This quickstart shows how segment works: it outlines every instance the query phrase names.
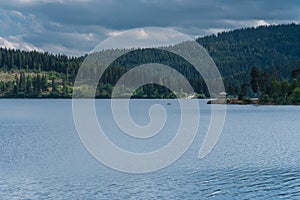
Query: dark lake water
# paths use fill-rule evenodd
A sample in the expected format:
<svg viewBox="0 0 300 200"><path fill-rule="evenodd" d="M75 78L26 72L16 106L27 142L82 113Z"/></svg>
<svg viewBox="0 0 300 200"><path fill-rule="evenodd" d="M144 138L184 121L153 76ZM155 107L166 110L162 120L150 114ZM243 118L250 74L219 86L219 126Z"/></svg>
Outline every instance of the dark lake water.
<svg viewBox="0 0 300 200"><path fill-rule="evenodd" d="M281 199L300 199L300 106L239 106L231 105L227 106L227 114L224 128L221 137L211 153L203 159L198 159L198 153L208 126L210 115L210 107L205 100L200 100L200 107L201 119L198 134L189 150L176 162L161 170L145 174L132 174L115 171L103 165L92 157L81 143L73 121L71 100L26 100L0 99L0 199ZM98 119L103 123L103 127L110 133L109 138L118 145L131 151L149 151L154 150L166 144L177 130L180 117L178 106L175 100L133 100L131 104L132 118L141 124L147 124L149 117L147 111L151 104L158 103L164 105L168 115L168 119L162 133L148 141L136 141L122 134L115 124L109 110L109 100L96 100ZM168 101L172 104L167 106Z"/></svg>

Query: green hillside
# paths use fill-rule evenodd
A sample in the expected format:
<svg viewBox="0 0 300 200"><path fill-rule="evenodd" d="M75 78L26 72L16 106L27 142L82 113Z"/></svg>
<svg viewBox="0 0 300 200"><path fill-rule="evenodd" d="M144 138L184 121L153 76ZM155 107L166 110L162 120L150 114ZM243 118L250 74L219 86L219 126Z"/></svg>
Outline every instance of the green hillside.
<svg viewBox="0 0 300 200"><path fill-rule="evenodd" d="M250 89L245 92L245 86L250 87L251 81L250 70L255 66L268 79L267 82L287 80L292 81L292 73L297 78L300 65L300 25L294 24L287 25L265 26L254 28L248 28L226 32L200 38L196 41L205 47L214 60L223 77L227 91L230 95L237 96L243 91L245 95L252 96L256 93ZM48 53L28 52L17 50L12 50L0 48L0 97L29 97L33 98L50 97L71 97L72 89L77 71L85 57L69 57L62 55L53 55ZM143 64L152 62L165 64L173 67L186 77L194 88L196 92L202 96L208 96L207 88L201 77L191 65L181 58L166 51L154 49L137 49L117 59L106 72L100 81L98 89L96 93L97 97L109 97L113 87L116 82L125 72L134 67ZM166 88L151 84L140 88L136 93L134 97L165 98L175 97ZM104 54L110 54L113 49L101 52Z"/></svg>
<svg viewBox="0 0 300 200"><path fill-rule="evenodd" d="M250 71L253 65L270 74L279 80L284 79L291 79L292 71L300 67L300 25L290 24L289 25L263 26L256 28L248 28L221 33L197 39L198 42L206 48L214 60L225 80L227 88L231 85L242 84L250 81Z"/></svg>

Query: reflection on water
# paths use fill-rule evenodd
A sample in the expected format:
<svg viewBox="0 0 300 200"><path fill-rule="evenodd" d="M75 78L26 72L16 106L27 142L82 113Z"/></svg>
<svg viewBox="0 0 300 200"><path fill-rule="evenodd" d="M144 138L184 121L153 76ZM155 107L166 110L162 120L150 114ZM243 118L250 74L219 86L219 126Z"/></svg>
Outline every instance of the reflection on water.
<svg viewBox="0 0 300 200"><path fill-rule="evenodd" d="M300 122L300 107L292 106L228 106L226 123L220 139L216 146L209 156L201 160L197 159L197 154L208 126L209 116L209 107L204 101L200 101L201 119L199 133L193 145L183 157L167 168L153 173L137 175L117 172L102 165L87 152L79 140L72 119L71 100L10 100L0 99L0 199L138 199L263 199L300 199ZM168 142L177 127L172 120L179 120L179 110L175 101L170 106L166 106L169 118L163 135L146 144L144 141L137 145L126 136L120 136L120 132L114 128L114 124L111 117L107 100L97 100L97 110L99 121L104 121L104 126L110 134L111 140L130 150L141 150L146 151L161 147ZM167 105L167 100L134 100L132 108L132 114L137 123L145 124L148 120L147 107L154 102Z"/></svg>

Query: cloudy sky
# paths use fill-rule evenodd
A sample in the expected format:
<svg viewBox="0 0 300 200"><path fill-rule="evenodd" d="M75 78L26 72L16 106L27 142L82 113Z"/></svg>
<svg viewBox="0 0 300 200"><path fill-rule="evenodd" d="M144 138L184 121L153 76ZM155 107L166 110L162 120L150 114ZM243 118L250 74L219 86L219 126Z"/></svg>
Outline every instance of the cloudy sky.
<svg viewBox="0 0 300 200"><path fill-rule="evenodd" d="M146 27L160 27L171 28L194 37L207 35L237 28L262 25L300 22L300 0L271 0L273 1L251 0L247 1L241 0L2 0L0 4L0 46L30 50L47 51L53 53L60 53L68 55L81 55L91 51L98 43L109 37L117 34L121 31L133 28Z"/></svg>

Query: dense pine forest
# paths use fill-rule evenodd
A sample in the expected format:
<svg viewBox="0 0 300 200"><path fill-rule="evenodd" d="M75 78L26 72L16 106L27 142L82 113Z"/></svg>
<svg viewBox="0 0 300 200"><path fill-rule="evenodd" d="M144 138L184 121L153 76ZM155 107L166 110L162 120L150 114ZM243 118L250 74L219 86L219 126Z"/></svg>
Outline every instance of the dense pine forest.
<svg viewBox="0 0 300 200"><path fill-rule="evenodd" d="M205 47L214 60L222 75L228 95L242 99L247 99L247 97L256 97L260 98L262 102L282 104L297 103L297 95L300 95L298 82L300 67L300 25L294 24L289 25L263 26L255 28L248 28L220 33L214 35L198 38L197 42ZM72 94L72 89L77 71L86 56L78 57L70 57L62 55L55 55L47 53L31 52L0 48L0 97L29 98L69 98ZM99 83L96 94L98 98L106 98L110 96L113 87L117 80L126 72L130 69L136 66L147 63L161 63L172 67L184 75L189 81L193 87L198 97L209 97L206 86L201 77L191 65L181 58L166 51L154 49L137 49L117 59L106 71ZM134 98L174 98L174 94L164 87L153 84L148 84L138 89L134 94ZM109 53L110 49L103 53Z"/></svg>

